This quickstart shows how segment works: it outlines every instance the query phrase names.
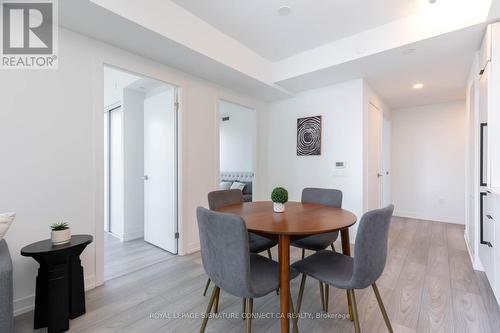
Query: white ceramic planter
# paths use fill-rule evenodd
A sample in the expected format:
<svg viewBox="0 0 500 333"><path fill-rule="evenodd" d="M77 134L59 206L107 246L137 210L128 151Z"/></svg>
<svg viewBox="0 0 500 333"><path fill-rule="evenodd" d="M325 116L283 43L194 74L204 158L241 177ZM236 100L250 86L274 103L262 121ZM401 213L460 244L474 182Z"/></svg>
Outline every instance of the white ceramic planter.
<svg viewBox="0 0 500 333"><path fill-rule="evenodd" d="M283 203L279 203L275 202L273 204L273 208L274 212L279 213L281 213L285 211L285 205Z"/></svg>
<svg viewBox="0 0 500 333"><path fill-rule="evenodd" d="M55 245L59 245L64 244L70 241L71 237L71 232L69 228L64 230L51 231L51 239L53 244Z"/></svg>

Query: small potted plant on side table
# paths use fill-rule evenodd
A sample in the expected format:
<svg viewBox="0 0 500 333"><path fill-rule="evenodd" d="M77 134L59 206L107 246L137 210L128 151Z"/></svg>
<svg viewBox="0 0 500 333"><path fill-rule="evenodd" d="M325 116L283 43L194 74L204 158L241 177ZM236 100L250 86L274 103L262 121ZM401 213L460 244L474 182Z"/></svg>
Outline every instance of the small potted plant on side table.
<svg viewBox="0 0 500 333"><path fill-rule="evenodd" d="M54 246L55 245L59 245L67 243L71 240L71 232L67 222L62 222L60 223L55 223L50 226L51 232L51 240Z"/></svg>
<svg viewBox="0 0 500 333"><path fill-rule="evenodd" d="M274 212L279 213L281 213L285 211L285 205L284 205L288 200L288 194L287 190L281 187L277 187L272 191L271 198L273 202L273 208Z"/></svg>

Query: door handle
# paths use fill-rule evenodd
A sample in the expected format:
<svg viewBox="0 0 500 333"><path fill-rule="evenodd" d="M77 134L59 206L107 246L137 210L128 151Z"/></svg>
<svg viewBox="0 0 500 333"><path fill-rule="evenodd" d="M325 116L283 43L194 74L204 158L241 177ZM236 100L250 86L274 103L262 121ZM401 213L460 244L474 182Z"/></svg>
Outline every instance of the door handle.
<svg viewBox="0 0 500 333"><path fill-rule="evenodd" d="M486 217L491 220L494 220L492 216L488 214L487 213Z"/></svg>
<svg viewBox="0 0 500 333"><path fill-rule="evenodd" d="M480 186L487 186L487 180L484 179L486 175L484 175L484 162L485 155L484 157L485 141L485 131L487 127L487 123L481 123L480 126L480 171Z"/></svg>
<svg viewBox="0 0 500 333"><path fill-rule="evenodd" d="M383 174L378 173L377 176L377 178L379 178L383 176Z"/></svg>
<svg viewBox="0 0 500 333"><path fill-rule="evenodd" d="M486 241L484 240L483 229L483 224L484 220L483 216L484 208L484 197L488 196L486 192L481 192L480 195L480 240L480 244L486 245L489 247L493 247L491 243L491 242Z"/></svg>
<svg viewBox="0 0 500 333"><path fill-rule="evenodd" d="M148 180L149 179L148 175L144 175L143 178L144 180Z"/></svg>

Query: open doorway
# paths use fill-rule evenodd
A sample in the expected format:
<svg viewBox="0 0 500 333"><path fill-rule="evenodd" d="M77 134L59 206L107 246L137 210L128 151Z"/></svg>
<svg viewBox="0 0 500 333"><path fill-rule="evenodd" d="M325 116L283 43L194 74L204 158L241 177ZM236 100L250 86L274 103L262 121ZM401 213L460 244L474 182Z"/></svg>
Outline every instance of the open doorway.
<svg viewBox="0 0 500 333"><path fill-rule="evenodd" d="M233 103L227 101L221 100L219 104L219 151L220 189L242 189L244 201L248 202L253 200L256 135L256 114L255 110Z"/></svg>
<svg viewBox="0 0 500 333"><path fill-rule="evenodd" d="M105 190L104 257L104 280L108 280L165 260L178 253L178 235L177 142L177 88L166 83L111 67L105 66L104 70Z"/></svg>

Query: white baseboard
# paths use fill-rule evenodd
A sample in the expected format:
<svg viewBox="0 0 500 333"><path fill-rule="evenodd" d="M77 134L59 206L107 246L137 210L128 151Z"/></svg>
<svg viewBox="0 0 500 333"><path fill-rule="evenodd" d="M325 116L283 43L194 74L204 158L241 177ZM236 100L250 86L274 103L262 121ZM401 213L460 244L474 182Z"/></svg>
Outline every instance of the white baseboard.
<svg viewBox="0 0 500 333"><path fill-rule="evenodd" d="M186 255L194 253L200 251L200 245L197 241L197 243L192 243L187 246L182 253L182 255Z"/></svg>
<svg viewBox="0 0 500 333"><path fill-rule="evenodd" d="M401 211L395 211L393 215L399 217L411 218L416 219L433 221L449 223L458 224L465 224L464 218L450 217L449 216L431 215L413 212Z"/></svg>
<svg viewBox="0 0 500 333"><path fill-rule="evenodd" d="M14 312L13 310L14 317L31 311L34 309L35 299L35 294L27 296L16 299L13 302ZM84 278L85 291L95 288L95 277L94 275L88 276Z"/></svg>
<svg viewBox="0 0 500 333"><path fill-rule="evenodd" d="M139 230L137 231L129 232L124 234L122 238L122 241L128 241L136 239L143 238L144 236L144 232L143 230Z"/></svg>
<svg viewBox="0 0 500 333"><path fill-rule="evenodd" d="M13 304L14 308L14 316L16 316L32 311L34 307L35 295L33 294L31 295L19 298L14 300Z"/></svg>
<svg viewBox="0 0 500 333"><path fill-rule="evenodd" d="M470 244L468 240L467 235L468 234L464 233L464 237L466 245L467 251L469 255L474 270L483 271L484 271L484 269L481 263L476 259L475 255L473 255L471 249Z"/></svg>

